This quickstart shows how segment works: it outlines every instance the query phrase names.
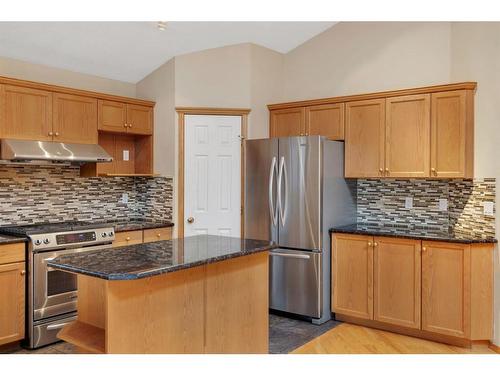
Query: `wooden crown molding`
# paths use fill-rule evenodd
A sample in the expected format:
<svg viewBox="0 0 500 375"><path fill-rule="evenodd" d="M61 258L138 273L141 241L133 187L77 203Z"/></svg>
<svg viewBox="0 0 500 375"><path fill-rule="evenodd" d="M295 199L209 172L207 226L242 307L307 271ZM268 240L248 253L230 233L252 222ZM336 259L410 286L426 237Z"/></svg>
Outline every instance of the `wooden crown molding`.
<svg viewBox="0 0 500 375"><path fill-rule="evenodd" d="M179 113L186 114L209 115L248 115L251 110L246 108L223 108L201 107L176 107L176 112Z"/></svg>
<svg viewBox="0 0 500 375"><path fill-rule="evenodd" d="M153 107L155 106L155 102L146 100L121 96L90 91L71 88L49 84L0 76L0 84L4 84L24 87L54 92L95 98L105 100L121 102L146 106Z"/></svg>
<svg viewBox="0 0 500 375"><path fill-rule="evenodd" d="M476 90L477 84L476 82L462 82L460 83L456 83L440 85L406 89L379 92L363 94L351 95L318 99L316 99L272 104L267 105L269 110L287 109L288 108L319 105L324 104L332 104L336 103L384 98L397 96L423 94L437 92L460 90Z"/></svg>

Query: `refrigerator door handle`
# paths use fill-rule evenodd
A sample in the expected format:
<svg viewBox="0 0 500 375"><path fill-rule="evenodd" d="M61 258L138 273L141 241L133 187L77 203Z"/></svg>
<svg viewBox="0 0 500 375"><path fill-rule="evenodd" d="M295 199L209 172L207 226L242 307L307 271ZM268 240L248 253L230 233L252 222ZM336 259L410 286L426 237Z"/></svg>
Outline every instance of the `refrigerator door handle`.
<svg viewBox="0 0 500 375"><path fill-rule="evenodd" d="M274 177L276 173L277 165L277 161L276 157L273 157L271 164L269 175L269 206L271 219L273 226L277 226L278 214L278 207L274 207L273 198L273 187Z"/></svg>
<svg viewBox="0 0 500 375"><path fill-rule="evenodd" d="M310 259L310 255L300 254L294 254L275 252L270 252L269 255L272 256L278 256L291 258L302 259Z"/></svg>
<svg viewBox="0 0 500 375"><path fill-rule="evenodd" d="M288 203L288 191L287 193L288 185L288 181L286 165L284 157L282 155L280 162L279 172L278 177L278 196L280 219L282 227L284 227L286 222ZM284 206L282 202L282 193L281 195L283 177L284 176L285 191Z"/></svg>

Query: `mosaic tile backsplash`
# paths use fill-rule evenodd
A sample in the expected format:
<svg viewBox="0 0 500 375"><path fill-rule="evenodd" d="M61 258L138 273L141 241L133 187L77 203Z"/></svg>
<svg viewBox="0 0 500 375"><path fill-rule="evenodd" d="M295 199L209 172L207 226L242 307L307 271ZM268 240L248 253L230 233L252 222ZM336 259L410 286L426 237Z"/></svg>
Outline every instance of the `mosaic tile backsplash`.
<svg viewBox="0 0 500 375"><path fill-rule="evenodd" d="M86 178L80 177L80 170L78 166L66 165L0 165L0 225L24 224L66 220L124 220L132 218L143 218L147 220L172 220L173 192L173 183L172 178L162 177L148 178L144 177ZM128 193L128 203L121 203L122 193Z"/></svg>
<svg viewBox="0 0 500 375"><path fill-rule="evenodd" d="M483 202L495 202L495 178L464 180L460 179L446 180L399 179L367 180L361 179L357 180L357 222L376 225L425 227L428 230L434 230L438 233L450 232L460 234L465 234L480 238L495 237L495 215L483 215ZM443 211L439 209L439 199L448 199L448 209ZM413 197L413 208L405 209L405 197Z"/></svg>

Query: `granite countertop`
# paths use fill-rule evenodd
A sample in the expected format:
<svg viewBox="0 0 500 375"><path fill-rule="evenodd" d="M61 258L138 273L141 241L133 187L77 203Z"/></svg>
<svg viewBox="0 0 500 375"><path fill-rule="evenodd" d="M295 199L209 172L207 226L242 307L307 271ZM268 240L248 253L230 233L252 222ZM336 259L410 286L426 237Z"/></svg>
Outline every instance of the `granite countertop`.
<svg viewBox="0 0 500 375"><path fill-rule="evenodd" d="M6 244L17 243L27 242L28 239L25 237L17 237L5 235L0 235L0 245Z"/></svg>
<svg viewBox="0 0 500 375"><path fill-rule="evenodd" d="M276 246L273 242L258 240L208 235L195 236L156 242L64 255L58 257L48 263L52 268L96 277L109 280L130 280L144 278L234 258L274 249Z"/></svg>
<svg viewBox="0 0 500 375"><path fill-rule="evenodd" d="M117 232L139 230L159 228L166 227L172 227L174 226L173 222L160 220L154 221L150 221L142 219L129 219L127 220L120 220L110 221L96 222L99 224L107 224L114 227L116 233Z"/></svg>
<svg viewBox="0 0 500 375"><path fill-rule="evenodd" d="M387 236L414 239L429 240L471 244L472 243L497 243L496 239L492 237L480 238L482 237L469 236L445 230L441 231L437 229L426 226L410 225L378 225L358 223L346 226L331 228L329 233L343 233L367 235L380 236Z"/></svg>

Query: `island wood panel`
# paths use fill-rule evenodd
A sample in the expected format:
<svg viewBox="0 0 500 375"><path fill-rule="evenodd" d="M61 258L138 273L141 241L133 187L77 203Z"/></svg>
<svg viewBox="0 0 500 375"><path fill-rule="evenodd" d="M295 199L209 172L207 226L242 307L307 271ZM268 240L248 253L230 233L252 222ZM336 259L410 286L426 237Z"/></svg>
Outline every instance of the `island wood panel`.
<svg viewBox="0 0 500 375"><path fill-rule="evenodd" d="M127 128L127 107L126 103L103 100L98 100L98 129L101 130L113 132L126 132Z"/></svg>
<svg viewBox="0 0 500 375"><path fill-rule="evenodd" d="M432 94L431 141L431 168L432 176L447 178L473 177L473 162L474 124L473 93L468 90L460 90Z"/></svg>
<svg viewBox="0 0 500 375"><path fill-rule="evenodd" d="M491 340L493 335L493 284L494 277L493 270L493 244L473 244L471 247L471 332L471 340Z"/></svg>
<svg viewBox="0 0 500 375"><path fill-rule="evenodd" d="M52 141L52 93L47 91L29 88L7 85L0 85L0 138L48 141Z"/></svg>
<svg viewBox="0 0 500 375"><path fill-rule="evenodd" d="M332 239L332 311L336 313L349 315L361 318L369 319L373 319L373 237L369 236L342 234L335 234Z"/></svg>
<svg viewBox="0 0 500 375"><path fill-rule="evenodd" d="M161 353L175 354L190 353L195 354L204 352L204 316L205 266L193 268L132 281L108 281L107 296L106 337L106 353L117 354L142 353L146 354Z"/></svg>
<svg viewBox="0 0 500 375"><path fill-rule="evenodd" d="M412 328L420 329L421 323L421 241L386 237L374 237L374 320Z"/></svg>
<svg viewBox="0 0 500 375"><path fill-rule="evenodd" d="M25 262L19 262L0 265L0 345L23 339L25 335Z"/></svg>
<svg viewBox="0 0 500 375"><path fill-rule="evenodd" d="M385 160L385 175L388 177L429 177L430 171L430 94L423 94L389 98L386 99Z"/></svg>
<svg viewBox="0 0 500 375"><path fill-rule="evenodd" d="M270 116L270 125L271 123L270 134L271 137L279 137L300 136L305 134L305 108L292 108L288 109L271 111Z"/></svg>
<svg viewBox="0 0 500 375"><path fill-rule="evenodd" d="M143 242L146 243L159 241L166 240L170 240L172 237L172 228L170 227L162 227L164 228L145 229L143 232Z"/></svg>
<svg viewBox="0 0 500 375"><path fill-rule="evenodd" d="M321 135L333 140L344 140L344 112L345 108L344 103L338 103L334 104L329 104L306 107L306 135Z"/></svg>
<svg viewBox="0 0 500 375"><path fill-rule="evenodd" d="M139 244L143 242L143 231L141 230L135 230L131 231L115 232L115 239L113 242L112 246L115 247L126 246L135 244Z"/></svg>
<svg viewBox="0 0 500 375"><path fill-rule="evenodd" d="M25 242L20 242L22 243L17 243L0 245L0 264L19 262L25 262Z"/></svg>
<svg viewBox="0 0 500 375"><path fill-rule="evenodd" d="M54 140L60 142L71 143L98 144L97 115L97 99L67 94L53 93L53 126Z"/></svg>
<svg viewBox="0 0 500 375"><path fill-rule="evenodd" d="M127 107L127 133L136 134L151 135L153 131L153 108L148 106L134 105L128 104Z"/></svg>
<svg viewBox="0 0 500 375"><path fill-rule="evenodd" d="M345 143L345 176L361 178L366 177L380 177L384 175L385 121L385 99L375 99L363 101L352 102L346 103Z"/></svg>
<svg viewBox="0 0 500 375"><path fill-rule="evenodd" d="M232 259L207 265L206 286L206 324L205 331L206 353L254 353L267 354L269 337L269 280L268 251L256 254Z"/></svg>
<svg viewBox="0 0 500 375"><path fill-rule="evenodd" d="M77 305L78 317L78 321L91 325L104 330L106 327L105 319L106 315L107 281L103 279L77 274L78 296ZM88 302L92 300L92 304Z"/></svg>
<svg viewBox="0 0 500 375"><path fill-rule="evenodd" d="M470 245L464 244L455 244L443 242L437 242L423 241L422 246L422 329L426 331L466 338L470 338L470 329L471 273L471 254Z"/></svg>
<svg viewBox="0 0 500 375"><path fill-rule="evenodd" d="M76 346L78 354L101 354L105 353L105 333L104 329L85 323L80 320L76 321L63 327L57 336L60 339L71 343Z"/></svg>

